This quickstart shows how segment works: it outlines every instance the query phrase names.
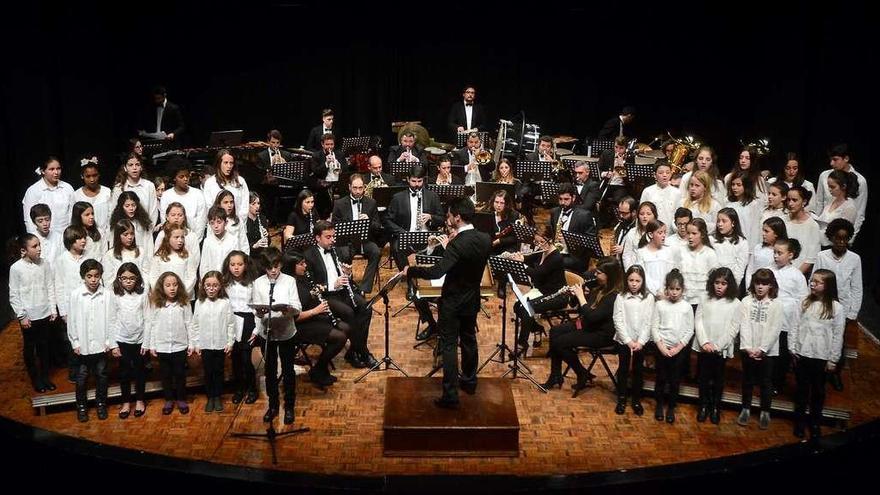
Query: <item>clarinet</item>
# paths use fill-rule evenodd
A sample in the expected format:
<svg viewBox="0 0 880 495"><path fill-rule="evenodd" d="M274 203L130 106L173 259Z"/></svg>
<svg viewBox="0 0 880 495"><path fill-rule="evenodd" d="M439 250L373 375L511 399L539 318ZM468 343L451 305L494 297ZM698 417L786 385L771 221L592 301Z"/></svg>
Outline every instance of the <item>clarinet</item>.
<svg viewBox="0 0 880 495"><path fill-rule="evenodd" d="M357 302L356 304L354 293L351 285L350 276L348 276L349 280L345 286L346 288L352 304L354 308L357 308ZM344 273L334 246L331 248L335 262L336 262L337 268L340 274Z"/></svg>
<svg viewBox="0 0 880 495"><path fill-rule="evenodd" d="M420 189L417 196L417 216L418 214L416 225L418 231L422 231L424 226L422 222L421 216L423 212L422 197L422 193Z"/></svg>
<svg viewBox="0 0 880 495"><path fill-rule="evenodd" d="M322 295L323 290L323 286L315 283L312 276L311 272L307 269L305 272L305 276L309 284L310 288L310 293L315 296L319 303L319 305L324 303L325 301ZM331 321L331 326L338 328L337 321L335 316L330 308L328 303L327 312Z"/></svg>

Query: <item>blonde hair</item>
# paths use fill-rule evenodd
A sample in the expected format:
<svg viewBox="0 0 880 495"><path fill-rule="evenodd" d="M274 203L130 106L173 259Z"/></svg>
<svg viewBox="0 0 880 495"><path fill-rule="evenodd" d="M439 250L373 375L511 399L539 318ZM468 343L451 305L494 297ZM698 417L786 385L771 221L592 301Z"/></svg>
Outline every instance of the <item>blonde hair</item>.
<svg viewBox="0 0 880 495"><path fill-rule="evenodd" d="M698 201L694 202L691 198L689 192L685 197L683 207L691 209L695 204L700 212L707 213L711 208L712 201L713 199L711 193L712 181L711 177L706 171L696 170L690 178L690 181L697 180L704 186L704 194Z"/></svg>

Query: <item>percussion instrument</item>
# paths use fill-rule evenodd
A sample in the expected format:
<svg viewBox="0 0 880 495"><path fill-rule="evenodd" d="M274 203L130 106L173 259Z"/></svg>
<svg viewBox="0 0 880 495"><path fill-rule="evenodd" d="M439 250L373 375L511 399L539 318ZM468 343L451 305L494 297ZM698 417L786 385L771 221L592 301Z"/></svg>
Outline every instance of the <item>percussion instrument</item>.
<svg viewBox="0 0 880 495"><path fill-rule="evenodd" d="M657 159L665 159L666 157L665 153L661 150L647 150L649 151L638 152L638 156Z"/></svg>

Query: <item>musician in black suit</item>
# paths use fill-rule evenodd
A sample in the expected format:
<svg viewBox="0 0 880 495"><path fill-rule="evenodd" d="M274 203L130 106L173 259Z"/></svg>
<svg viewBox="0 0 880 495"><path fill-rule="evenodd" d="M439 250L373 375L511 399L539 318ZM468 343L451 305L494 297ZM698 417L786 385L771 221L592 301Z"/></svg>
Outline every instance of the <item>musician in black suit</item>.
<svg viewBox="0 0 880 495"><path fill-rule="evenodd" d="M424 148L415 142L415 134L411 132L405 132L400 137L400 145L390 146L387 162L390 163L401 161L412 163L426 162L426 158Z"/></svg>
<svg viewBox="0 0 880 495"><path fill-rule="evenodd" d="M627 128L625 126L632 122L635 116L635 111L634 107L628 106L622 109L619 115L606 121L597 135L597 138L607 140L626 135Z"/></svg>
<svg viewBox="0 0 880 495"><path fill-rule="evenodd" d="M395 194L390 202L384 222L385 231L392 236L392 254L398 267L406 266L406 261L410 246L398 246L399 236L402 232L422 230L426 231L435 230L443 226L444 221L439 197L433 192L424 188L425 167L421 165L413 165L410 170L408 180L409 189Z"/></svg>
<svg viewBox="0 0 880 495"><path fill-rule="evenodd" d="M359 284L364 293L371 293L373 284L380 263L381 251L377 244L373 240L381 228L376 202L371 198L364 196L365 186L362 175L356 173L351 175L349 179L349 190L350 194L338 199L334 204L332 219L334 223L347 222L362 219L370 219L370 236L366 242L355 240L345 247L352 255L360 253L364 254L367 259L367 266L362 280Z"/></svg>
<svg viewBox="0 0 880 495"><path fill-rule="evenodd" d="M599 184L597 181L590 177L590 169L587 163L583 161L579 161L575 163L574 170L575 187L580 201L576 202L576 208L592 211L600 197Z"/></svg>
<svg viewBox="0 0 880 495"><path fill-rule="evenodd" d="M463 184L463 180L459 177L453 175L452 170L451 158L447 155L443 155L438 161L435 175L430 179L430 183L440 185L458 185Z"/></svg>
<svg viewBox="0 0 880 495"><path fill-rule="evenodd" d="M394 186L399 185L399 181L392 174L384 172L382 160L378 155L372 155L369 159L369 175L365 176L364 179L367 184L377 179L381 179L381 183L388 186Z"/></svg>
<svg viewBox="0 0 880 495"><path fill-rule="evenodd" d="M629 233L635 225L638 206L638 201L631 197L625 197L618 205L617 215L618 221L614 228L614 232L612 241L611 254L617 257L618 261L621 261L624 248L624 241Z"/></svg>
<svg viewBox="0 0 880 495"><path fill-rule="evenodd" d="M558 196L559 206L551 210L550 225L552 238L559 242L563 242L562 233L557 229L561 224L562 230L585 235L597 235L597 230L593 215L587 210L574 207L574 201L577 194L575 187L571 184L565 183L560 186ZM579 273L585 272L589 263L590 253L585 251L579 251L571 252L566 247L563 251L564 269Z"/></svg>
<svg viewBox="0 0 880 495"><path fill-rule="evenodd" d="M293 160L293 154L282 149L282 134L278 129L268 131L267 138L268 147L257 154L257 165L260 169L267 170L269 169L274 160L284 162L289 162Z"/></svg>
<svg viewBox="0 0 880 495"><path fill-rule="evenodd" d="M145 111L141 121L141 126L138 132L139 136L143 136L148 133L153 133L162 131L166 133L166 140L172 140L179 139L185 130L185 126L183 116L179 106L171 102L167 98L167 90L163 87L159 86L154 88L152 92L153 100L153 104Z"/></svg>
<svg viewBox="0 0 880 495"><path fill-rule="evenodd" d="M602 197L614 203L618 203L622 198L628 195L624 179L615 169L619 167L625 167L634 164L634 155L626 153L627 138L623 135L614 139L614 143L613 150L607 150L603 151L599 158L598 167L604 184L607 189Z"/></svg>
<svg viewBox="0 0 880 495"><path fill-rule="evenodd" d="M333 134L325 134L321 139L321 150L314 153L309 175L306 182L308 186L316 196L316 207L321 218L327 218L331 212L333 187L343 174L347 173L349 169L347 161L341 152L335 149L336 140Z"/></svg>
<svg viewBox="0 0 880 495"><path fill-rule="evenodd" d="M306 141L305 149L315 152L321 151L322 137L326 134L334 134L334 113L332 109L322 109L322 124L312 128Z"/></svg>
<svg viewBox="0 0 880 495"><path fill-rule="evenodd" d="M526 153L525 158L528 161L554 161L558 158L553 154L553 141L551 136L540 136L537 149L535 152Z"/></svg>
<svg viewBox="0 0 880 495"><path fill-rule="evenodd" d="M462 96L462 101L456 102L450 109L448 116L447 123L450 134L454 143L458 133L473 130L479 132L488 130L489 122L485 108L480 104L475 103L476 90L473 86L469 86L464 89Z"/></svg>
<svg viewBox="0 0 880 495"><path fill-rule="evenodd" d="M334 248L335 242L335 231L331 223L322 220L317 222L314 229L316 244L304 250L304 257L315 283L322 285L328 289L327 300L331 310L336 317L349 324L351 328L349 335L350 347L345 356L346 361L356 368L371 367L378 363L367 347L368 334L372 316L372 310L366 307L367 302L356 285L350 278L351 271L350 266L351 259L347 257L347 250Z"/></svg>
<svg viewBox="0 0 880 495"><path fill-rule="evenodd" d="M488 235L474 229L471 223L474 213L474 206L468 198L462 198L450 204L445 221L456 228L457 234L447 243L442 259L432 267L405 266L402 272L410 278L436 279L446 275L441 295L442 302L439 309L440 349L443 361L443 391L441 397L435 400L436 406L444 408L457 408L459 403L458 394L459 385L468 394L476 393L478 350L476 336L476 320L480 307L480 283L490 252L491 241ZM461 346L462 377L460 383L456 346ZM409 263L415 265L415 255L410 255Z"/></svg>
<svg viewBox="0 0 880 495"><path fill-rule="evenodd" d="M495 163L491 158L486 162L482 164L477 163L477 155L482 149L482 144L479 133L473 132L468 135L466 147L458 150L452 153L452 161L454 165L465 166L465 176L470 171L479 170L479 181L487 182L491 180L492 173L495 167Z"/></svg>

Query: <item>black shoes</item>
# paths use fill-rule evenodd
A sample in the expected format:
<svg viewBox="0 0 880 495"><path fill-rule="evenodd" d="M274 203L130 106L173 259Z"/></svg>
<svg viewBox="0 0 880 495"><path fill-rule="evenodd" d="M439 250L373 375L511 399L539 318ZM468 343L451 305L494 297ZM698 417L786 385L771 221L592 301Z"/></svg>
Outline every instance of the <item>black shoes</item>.
<svg viewBox="0 0 880 495"><path fill-rule="evenodd" d="M675 418L674 407L670 406L667 410L666 412L665 419L667 423L672 424L675 422Z"/></svg>
<svg viewBox="0 0 880 495"><path fill-rule="evenodd" d="M108 417L108 411L106 405L107 404L98 404L97 407L97 416L99 420L106 420Z"/></svg>
<svg viewBox="0 0 880 495"><path fill-rule="evenodd" d="M353 368L364 368L368 365L362 361L358 353L350 350L344 356L345 361L349 363Z"/></svg>
<svg viewBox="0 0 880 495"><path fill-rule="evenodd" d="M294 420L294 411L293 407L285 407L283 419L283 424L288 425L293 424Z"/></svg>
<svg viewBox="0 0 880 495"><path fill-rule="evenodd" d="M459 401L455 400L448 399L444 397L441 397L434 400L434 405L440 408L454 410L459 408Z"/></svg>
<svg viewBox="0 0 880 495"><path fill-rule="evenodd" d="M47 391L53 391L57 388L55 384L48 380L46 380L42 383ZM838 380L839 382L839 377ZM842 391L842 386L841 389Z"/></svg>
<svg viewBox="0 0 880 495"><path fill-rule="evenodd" d="M713 407L710 413L709 418L711 423L716 425L720 424L721 415L720 408L719 406L714 406L716 407Z"/></svg>
<svg viewBox="0 0 880 495"><path fill-rule="evenodd" d="M640 401L636 400L635 399L632 403L632 408L634 412L637 416L642 416L644 413L644 409Z"/></svg>
<svg viewBox="0 0 880 495"><path fill-rule="evenodd" d="M561 389L564 382L563 376L559 375L553 375L551 374L548 378L546 382L542 384L542 387L549 390L555 387Z"/></svg>
<svg viewBox="0 0 880 495"><path fill-rule="evenodd" d="M326 368L321 368L316 366L310 369L308 373L309 378L312 383L322 389L329 386L333 385L335 381Z"/></svg>
<svg viewBox="0 0 880 495"><path fill-rule="evenodd" d="M701 423L705 422L709 415L709 407L704 405L699 407L698 413L696 417L696 420Z"/></svg>
<svg viewBox="0 0 880 495"><path fill-rule="evenodd" d="M625 398L619 398L617 402L616 406L614 410L615 414L619 415L623 415L625 412L626 406L626 402Z"/></svg>
<svg viewBox="0 0 880 495"><path fill-rule="evenodd" d="M416 338L415 336L416 341L424 341L428 339L437 334L437 329L435 324L431 324L429 323L426 328L421 331L417 333Z"/></svg>
<svg viewBox="0 0 880 495"><path fill-rule="evenodd" d="M367 367L371 368L377 365L378 362L374 356L368 351L364 351L359 353L358 355L362 363Z"/></svg>
<svg viewBox="0 0 880 495"><path fill-rule="evenodd" d="M796 421L794 426L793 431L794 436L802 440L805 440L806 436L805 428L802 422Z"/></svg>
<svg viewBox="0 0 880 495"><path fill-rule="evenodd" d="M269 423L267 422L271 422L274 418L278 416L279 411L277 407L272 407L270 406L267 410L263 417L263 421Z"/></svg>
<svg viewBox="0 0 880 495"><path fill-rule="evenodd" d="M656 421L663 421L664 419L664 413L662 404L659 401L656 406L654 417Z"/></svg>
<svg viewBox="0 0 880 495"><path fill-rule="evenodd" d="M86 407L79 407L77 410L77 419L78 421L83 423L88 422L89 418L88 412Z"/></svg>
<svg viewBox="0 0 880 495"><path fill-rule="evenodd" d="M240 390L238 391L237 391L233 394L232 399L233 404L237 404L241 403L244 397L244 392Z"/></svg>
<svg viewBox="0 0 880 495"><path fill-rule="evenodd" d="M245 400L244 399L245 404L252 404L256 402L258 398L258 393L254 390L252 390L247 393Z"/></svg>

